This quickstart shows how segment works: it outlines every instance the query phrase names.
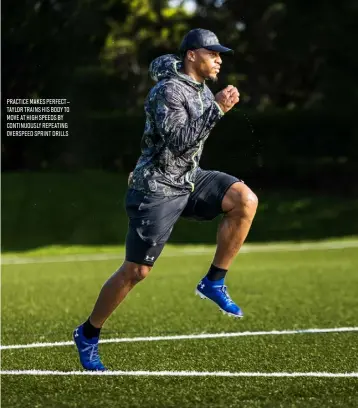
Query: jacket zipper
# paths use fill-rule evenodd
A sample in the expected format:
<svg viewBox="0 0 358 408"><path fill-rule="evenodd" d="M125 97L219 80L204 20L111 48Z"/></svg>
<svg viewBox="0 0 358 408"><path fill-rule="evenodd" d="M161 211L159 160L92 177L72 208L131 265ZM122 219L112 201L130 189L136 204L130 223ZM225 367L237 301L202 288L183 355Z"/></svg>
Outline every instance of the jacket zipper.
<svg viewBox="0 0 358 408"><path fill-rule="evenodd" d="M196 152L193 153L192 159L194 166L191 172L190 173L191 174L193 173L197 166L197 161L196 163L195 158L198 154L202 147L203 142L201 141L200 140L199 146ZM201 96L201 92L199 89L198 94L199 98L201 107L201 113L203 116L204 111L204 107L203 102ZM189 179L189 174L188 172L187 175L187 180L191 186L192 192L194 191L195 187L194 183L190 182Z"/></svg>

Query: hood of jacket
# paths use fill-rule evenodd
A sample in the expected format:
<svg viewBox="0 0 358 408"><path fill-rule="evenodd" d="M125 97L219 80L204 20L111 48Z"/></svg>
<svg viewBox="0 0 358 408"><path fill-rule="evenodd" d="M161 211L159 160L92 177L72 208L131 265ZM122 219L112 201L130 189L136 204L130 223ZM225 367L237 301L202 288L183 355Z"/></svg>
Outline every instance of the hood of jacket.
<svg viewBox="0 0 358 408"><path fill-rule="evenodd" d="M201 83L194 80L194 79L180 71L183 67L183 63L182 59L177 56L173 54L167 54L159 57L153 60L150 65L149 69L149 73L152 79L157 82L166 79L176 78L198 89L203 89L205 82Z"/></svg>

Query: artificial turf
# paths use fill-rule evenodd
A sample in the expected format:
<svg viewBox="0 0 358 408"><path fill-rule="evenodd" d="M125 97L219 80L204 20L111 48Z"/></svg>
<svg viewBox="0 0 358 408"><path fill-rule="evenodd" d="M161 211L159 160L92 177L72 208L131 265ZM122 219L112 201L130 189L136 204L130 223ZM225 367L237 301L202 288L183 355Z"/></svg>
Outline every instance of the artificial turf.
<svg viewBox="0 0 358 408"><path fill-rule="evenodd" d="M102 339L190 334L321 328L358 327L358 253L357 248L294 251L242 253L235 261L226 279L230 295L244 309L245 317L240 321L222 315L214 304L194 296L195 286L210 265L212 253L190 252L186 255L173 247L167 255L159 259L150 276L136 287L106 324L102 332ZM330 378L192 377L114 376L110 377L2 375L2 406L8 407L240 407L358 407L358 378ZM247 336L230 338L142 341L99 345L102 358L110 370L229 372L286 373L299 372L358 373L358 332L337 333L301 333L286 335ZM98 261L29 263L2 266L2 345L70 341L73 328L88 316L102 284L118 265L118 260L109 259ZM2 370L48 370L69 372L82 370L73 345L36 348L2 350Z"/></svg>

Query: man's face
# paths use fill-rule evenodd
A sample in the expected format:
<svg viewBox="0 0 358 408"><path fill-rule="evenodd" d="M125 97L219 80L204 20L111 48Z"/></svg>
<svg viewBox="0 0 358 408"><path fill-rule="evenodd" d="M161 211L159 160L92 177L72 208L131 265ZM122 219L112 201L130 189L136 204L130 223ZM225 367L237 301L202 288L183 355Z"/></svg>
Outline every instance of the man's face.
<svg viewBox="0 0 358 408"><path fill-rule="evenodd" d="M188 58L197 74L204 79L207 80L217 81L217 77L222 63L222 60L219 53L215 51L208 50L204 48L194 50L189 52Z"/></svg>

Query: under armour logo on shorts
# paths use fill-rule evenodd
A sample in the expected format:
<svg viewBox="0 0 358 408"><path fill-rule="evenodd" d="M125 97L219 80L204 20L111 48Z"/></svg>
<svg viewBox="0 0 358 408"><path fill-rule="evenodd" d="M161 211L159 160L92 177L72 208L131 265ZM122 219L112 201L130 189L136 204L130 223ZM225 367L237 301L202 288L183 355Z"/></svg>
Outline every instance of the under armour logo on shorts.
<svg viewBox="0 0 358 408"><path fill-rule="evenodd" d="M153 257L155 256L151 257L147 255L146 254L145 260L148 261L154 261L155 257Z"/></svg>

